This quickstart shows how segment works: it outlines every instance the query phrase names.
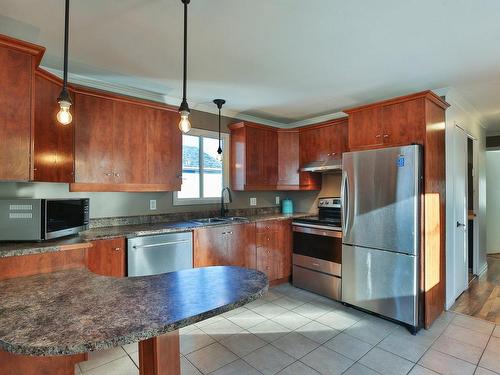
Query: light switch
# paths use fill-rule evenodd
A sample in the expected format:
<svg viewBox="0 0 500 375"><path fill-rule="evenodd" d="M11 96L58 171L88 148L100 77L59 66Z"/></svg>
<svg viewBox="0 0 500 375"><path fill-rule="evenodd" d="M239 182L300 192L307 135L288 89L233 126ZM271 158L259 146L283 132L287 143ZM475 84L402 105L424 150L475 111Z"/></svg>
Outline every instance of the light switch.
<svg viewBox="0 0 500 375"><path fill-rule="evenodd" d="M275 198L275 204L278 205L280 204L280 198L281 197L277 196Z"/></svg>
<svg viewBox="0 0 500 375"><path fill-rule="evenodd" d="M157 208L156 200L153 199L149 201L150 203L150 210L156 210Z"/></svg>
<svg viewBox="0 0 500 375"><path fill-rule="evenodd" d="M250 198L250 206L256 206L257 204L257 198L253 197L254 198Z"/></svg>

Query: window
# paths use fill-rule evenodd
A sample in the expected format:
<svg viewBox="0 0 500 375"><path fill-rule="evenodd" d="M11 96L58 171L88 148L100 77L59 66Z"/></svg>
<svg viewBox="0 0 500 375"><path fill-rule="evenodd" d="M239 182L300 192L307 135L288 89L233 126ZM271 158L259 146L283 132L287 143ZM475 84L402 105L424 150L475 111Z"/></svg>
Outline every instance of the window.
<svg viewBox="0 0 500 375"><path fill-rule="evenodd" d="M221 140L223 151L223 160L222 162L217 159L218 139L218 133L199 129L192 129L189 133L183 135L182 144L183 155L182 160L182 182L181 191L174 193L173 204L178 205L205 204L218 203L220 199L222 188L227 185L228 167L228 161L229 134L221 133Z"/></svg>

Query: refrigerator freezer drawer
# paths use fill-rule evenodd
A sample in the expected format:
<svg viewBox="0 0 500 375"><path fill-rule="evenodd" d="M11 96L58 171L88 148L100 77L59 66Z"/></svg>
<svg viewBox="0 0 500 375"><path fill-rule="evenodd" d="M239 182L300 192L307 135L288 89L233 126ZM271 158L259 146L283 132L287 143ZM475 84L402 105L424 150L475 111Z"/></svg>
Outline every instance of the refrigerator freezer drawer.
<svg viewBox="0 0 500 375"><path fill-rule="evenodd" d="M342 284L342 300L347 303L404 323L414 326L418 326L418 278L417 267L418 258L414 256L373 249L343 245Z"/></svg>
<svg viewBox="0 0 500 375"><path fill-rule="evenodd" d="M300 288L311 291L332 299L339 300L341 299L341 278L294 265L293 268L293 285Z"/></svg>

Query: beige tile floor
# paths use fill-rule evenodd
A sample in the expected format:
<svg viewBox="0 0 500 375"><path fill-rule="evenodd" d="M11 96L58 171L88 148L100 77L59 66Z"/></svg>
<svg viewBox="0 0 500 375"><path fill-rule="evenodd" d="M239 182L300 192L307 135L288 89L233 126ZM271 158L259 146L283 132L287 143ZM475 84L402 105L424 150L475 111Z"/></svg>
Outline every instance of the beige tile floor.
<svg viewBox="0 0 500 375"><path fill-rule="evenodd" d="M215 374L220 375L287 374L291 375L330 374L368 375L372 374L395 375L403 374L420 375L442 374L479 375L500 374L500 326L475 318L449 312L444 313L434 324L430 330L422 330L414 337L406 329L390 322L377 318L335 302L285 284L272 289L264 298L238 309L188 327L181 329L181 375ZM106 375L138 375L138 348L136 343L105 351L91 353L87 362L80 363L75 371L79 374Z"/></svg>

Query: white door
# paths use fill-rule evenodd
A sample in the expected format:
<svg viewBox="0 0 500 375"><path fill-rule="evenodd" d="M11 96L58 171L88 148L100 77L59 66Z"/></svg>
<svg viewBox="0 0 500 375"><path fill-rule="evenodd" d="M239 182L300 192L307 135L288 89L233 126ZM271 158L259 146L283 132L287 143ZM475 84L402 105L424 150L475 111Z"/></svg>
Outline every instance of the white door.
<svg viewBox="0 0 500 375"><path fill-rule="evenodd" d="M454 266L455 282L455 296L458 297L468 286L468 269L467 236L467 190L467 144L468 136L462 129L456 126L455 128L454 157L454 163L455 167L454 176L454 214L455 220L454 227L455 231L454 236L454 258L455 262Z"/></svg>

